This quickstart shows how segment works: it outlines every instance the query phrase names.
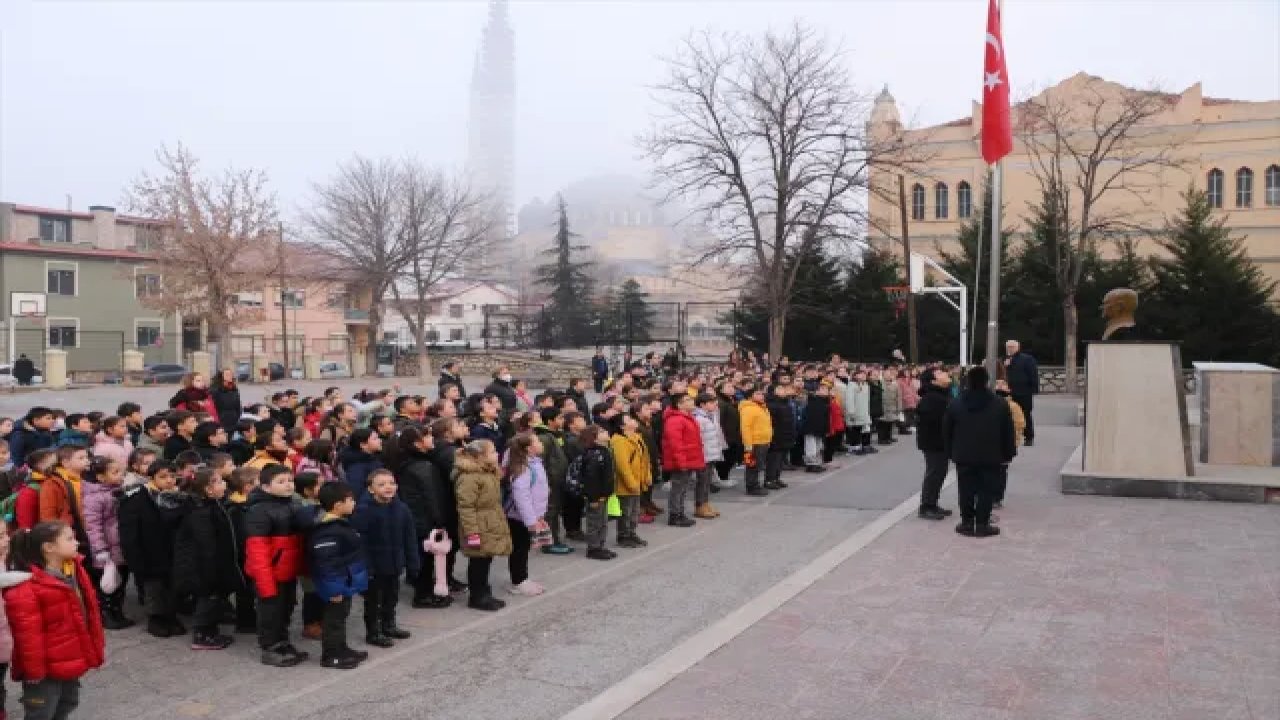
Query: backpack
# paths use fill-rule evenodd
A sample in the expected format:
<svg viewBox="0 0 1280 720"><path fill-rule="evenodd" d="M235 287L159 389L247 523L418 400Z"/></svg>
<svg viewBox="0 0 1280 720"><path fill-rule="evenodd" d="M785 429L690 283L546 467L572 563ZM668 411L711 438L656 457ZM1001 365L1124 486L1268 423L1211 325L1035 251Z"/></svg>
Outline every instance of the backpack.
<svg viewBox="0 0 1280 720"><path fill-rule="evenodd" d="M13 490L8 496L0 500L0 516L10 528L14 528L16 521L16 503L19 493L23 487L28 488L38 493L41 487L40 483L33 481L30 473L27 472L18 487Z"/></svg>
<svg viewBox="0 0 1280 720"><path fill-rule="evenodd" d="M582 477L584 469L586 452L584 451L574 458L570 463L568 467L563 485L563 493L569 497L580 497L583 493Z"/></svg>

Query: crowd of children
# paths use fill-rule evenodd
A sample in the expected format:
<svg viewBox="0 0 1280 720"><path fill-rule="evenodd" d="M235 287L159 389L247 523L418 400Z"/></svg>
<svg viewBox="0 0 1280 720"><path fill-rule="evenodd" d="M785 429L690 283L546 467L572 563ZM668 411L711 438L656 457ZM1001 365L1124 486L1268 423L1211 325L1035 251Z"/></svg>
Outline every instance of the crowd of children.
<svg viewBox="0 0 1280 720"><path fill-rule="evenodd" d="M512 594L537 596L545 589L530 577L529 553L568 556L580 543L591 560L615 559L606 537L613 519L616 549L644 548L640 527L665 514L668 525L682 528L719 517L711 496L736 486L730 471L744 466L745 494L758 497L788 486L781 476L787 470L823 471L841 452L869 454L910 430L919 383L916 369L854 366L841 360L793 367L784 360L774 367L733 357L729 363L682 371L643 359L606 378L598 402L588 402L585 379L533 396L502 367L482 393L466 394L457 362L445 364L435 399L389 390L344 398L336 387L313 399L278 391L266 403L241 405L233 373L221 373L214 387L192 374L164 410L146 417L138 404L125 402L111 416L34 407L18 421L0 420L0 506L13 537L0 533L7 570L0 574L10 632L0 629L0 658L22 684L27 717L66 717L77 702L79 676L103 662L103 631L131 628L123 602L132 577L150 635L163 638L188 634L195 650L221 650L235 641L223 628L256 635L263 664L288 668L309 658L291 640L288 627L300 594L303 637L320 641L322 666L349 670L369 656L350 647L345 631L354 596L362 595L366 645L384 648L411 636L397 621L402 579L411 586L410 607L438 610L466 592L469 608L493 612L504 607L489 581L494 558L506 557ZM655 502L654 487L670 482L667 508ZM465 581L456 570L459 553L466 558Z"/></svg>

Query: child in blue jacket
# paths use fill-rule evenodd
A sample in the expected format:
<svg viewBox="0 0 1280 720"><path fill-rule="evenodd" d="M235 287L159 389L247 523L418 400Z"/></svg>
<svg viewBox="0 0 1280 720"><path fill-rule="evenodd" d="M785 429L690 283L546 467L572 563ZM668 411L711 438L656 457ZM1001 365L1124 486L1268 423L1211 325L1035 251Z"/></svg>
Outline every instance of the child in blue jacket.
<svg viewBox="0 0 1280 720"><path fill-rule="evenodd" d="M387 469L376 469L368 476L368 491L362 494L351 523L361 535L365 548L370 577L368 590L364 596L364 617L367 635L366 642L377 647L392 647L394 640L408 639L411 633L398 627L396 613L402 573L412 581L420 572L420 554L411 508L398 498L398 487L394 475Z"/></svg>
<svg viewBox="0 0 1280 720"><path fill-rule="evenodd" d="M352 489L343 483L326 483L319 488L318 499L324 514L320 522L311 532L308 542L308 562L316 594L324 601L322 628L322 667L336 669L352 669L368 657L368 653L353 650L347 644L346 625L354 595L367 591L369 585L364 546L360 535L347 520L356 509Z"/></svg>

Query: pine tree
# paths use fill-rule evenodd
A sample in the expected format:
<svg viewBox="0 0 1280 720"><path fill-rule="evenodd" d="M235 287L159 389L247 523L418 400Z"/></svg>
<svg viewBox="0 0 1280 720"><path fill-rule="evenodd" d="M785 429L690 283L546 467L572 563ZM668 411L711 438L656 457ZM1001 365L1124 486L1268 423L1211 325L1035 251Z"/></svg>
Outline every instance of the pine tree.
<svg viewBox="0 0 1280 720"><path fill-rule="evenodd" d="M972 360L979 363L986 355L986 329L989 313L988 289L989 285L990 241L992 222L992 196L985 182L982 193L982 213L972 217L962 225L956 236L956 252L940 250L940 265L968 288L968 295ZM939 358L952 358L958 350L958 320L955 316L957 311L940 298L917 298L917 314L920 320L920 334L922 357ZM1001 271L1002 285L1010 281L1013 270L1014 232L1004 229L1002 236ZM1003 323L1007 310L1007 300L1001 299L1001 317ZM944 324L937 322L937 315L945 316L949 322ZM975 304L977 308L976 322L973 313Z"/></svg>
<svg viewBox="0 0 1280 720"><path fill-rule="evenodd" d="M1181 344L1184 365L1196 361L1250 361L1280 365L1280 316L1270 302L1276 291L1276 282L1268 280L1246 255L1241 238L1232 236L1223 218L1216 218L1204 192L1193 188L1184 193L1185 206L1180 215L1168 224L1159 242L1170 257L1154 260L1151 299L1139 306L1139 329L1149 324L1149 335Z"/></svg>
<svg viewBox="0 0 1280 720"><path fill-rule="evenodd" d="M817 359L837 350L835 346L844 330L839 321L839 315L836 311L840 304L841 274L839 263L829 255L821 244L816 243L807 249L789 258L789 269L795 273L794 295L787 317L787 333L784 339L783 350L789 357Z"/></svg>
<svg viewBox="0 0 1280 720"><path fill-rule="evenodd" d="M634 278L629 278L621 286L616 299L620 314L622 327L622 338L630 344L647 344L651 342L651 336L654 324L654 312L648 303L648 295Z"/></svg>
<svg viewBox="0 0 1280 720"><path fill-rule="evenodd" d="M1151 277L1150 263L1139 255L1133 241L1127 238L1117 242L1117 257L1109 260L1091 256L1085 267L1085 276L1081 284L1078 301L1082 309L1080 321L1080 336L1086 340L1100 338L1105 330L1106 322L1100 311L1103 297L1112 290L1118 288L1127 288L1135 290L1141 298L1146 298L1150 290Z"/></svg>
<svg viewBox="0 0 1280 720"><path fill-rule="evenodd" d="M869 361L882 361L888 358L894 349L904 349L907 342L907 319L905 313L898 313L892 301L884 291L884 287L904 284L902 269L896 257L884 249L867 249L862 256L851 263L841 290L843 330L837 338L836 351L853 359Z"/></svg>
<svg viewBox="0 0 1280 720"><path fill-rule="evenodd" d="M1064 258L1073 252L1072 246L1060 234L1061 222L1052 197L1046 193L1040 204L1032 207L1029 232L1011 248L1010 267L1002 286L1000 329L1001 340L1016 339L1043 364L1061 364L1064 356L1064 299L1058 275L1069 267Z"/></svg>
<svg viewBox="0 0 1280 720"><path fill-rule="evenodd" d="M559 203L559 214L554 245L543 253L550 261L534 269L535 281L549 291L545 315L548 326L544 333L553 345L559 347L575 347L590 344L594 338L593 326L597 322L590 306L593 284L589 271L594 263L577 259L578 255L587 249L586 245L575 244L574 239L580 237L571 231L565 202L561 196Z"/></svg>

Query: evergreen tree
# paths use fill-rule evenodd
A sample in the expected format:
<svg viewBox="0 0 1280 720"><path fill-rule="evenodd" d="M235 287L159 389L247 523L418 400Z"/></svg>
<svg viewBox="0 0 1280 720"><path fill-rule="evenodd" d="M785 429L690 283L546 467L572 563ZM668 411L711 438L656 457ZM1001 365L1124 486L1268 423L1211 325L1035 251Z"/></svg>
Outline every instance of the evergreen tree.
<svg viewBox="0 0 1280 720"><path fill-rule="evenodd" d="M843 301L841 297L841 272L838 262L828 254L822 244L815 244L789 258L789 270L795 272L794 296L787 317L787 330L782 351L790 357L817 359L835 351L835 346L844 329L841 325L838 309Z"/></svg>
<svg viewBox="0 0 1280 720"><path fill-rule="evenodd" d="M963 223L957 234L955 251L940 250L940 265L968 288L970 331L973 362L981 362L986 352L986 328L989 315L989 288L990 240L992 224L992 196L985 182L982 193L982 212ZM958 324L957 311L940 299L926 297L923 304L917 298L917 314L920 320L920 335L922 356L936 359L953 358L958 351ZM1002 236L1001 270L1002 286L1013 278L1014 232L1004 229ZM1001 309L1002 325L1005 320L1008 306L1007 295L1008 287L1004 287ZM944 324L935 321L938 314L946 317L949 321ZM922 304L930 308L928 315L923 312ZM975 304L977 308L976 322L973 313Z"/></svg>
<svg viewBox="0 0 1280 720"><path fill-rule="evenodd" d="M1250 361L1280 365L1280 316L1270 302L1276 291L1276 283L1267 279L1245 254L1241 237L1232 237L1223 218L1216 218L1204 192L1191 188L1184 194L1185 206L1180 215L1168 225L1159 241L1170 257L1152 262L1153 280L1150 300L1139 307L1140 328L1144 333L1181 344L1184 365L1196 361Z"/></svg>
<svg viewBox="0 0 1280 720"><path fill-rule="evenodd" d="M1052 196L1046 194L1039 205L1032 207L1029 231L1011 250L1010 267L1002 286L1000 329L1001 341L1016 339L1043 364L1061 364L1064 356L1064 297L1058 275L1070 267L1064 258L1074 252L1066 238L1060 237L1062 224Z"/></svg>
<svg viewBox="0 0 1280 720"><path fill-rule="evenodd" d="M550 259L546 263L535 268L534 275L537 283L547 289L549 294L545 314L547 321L546 335L553 345L559 347L575 347L590 344L594 339L594 327L597 323L590 305L593 287L589 271L594 263L577 259L587 247L573 241L579 236L571 231L565 202L561 196L559 200L559 214L553 246L542 253Z"/></svg>
<svg viewBox="0 0 1280 720"><path fill-rule="evenodd" d="M648 295L634 278L626 280L622 285L616 299L623 325L622 330L622 338L632 344L649 344L651 340L655 314L648 302Z"/></svg>
<svg viewBox="0 0 1280 720"><path fill-rule="evenodd" d="M1080 319L1080 337L1086 340L1102 338L1106 322L1100 311L1103 297L1110 291L1117 288L1129 288L1138 292L1144 303L1150 289L1151 277L1148 261L1139 256L1135 245L1132 240L1126 238L1117 243L1117 257L1109 260L1093 257L1088 260L1078 299L1082 311Z"/></svg>
<svg viewBox="0 0 1280 720"><path fill-rule="evenodd" d="M885 361L895 349L906 349L908 328L905 312L897 312L892 301L884 291L884 287L904 284L902 269L896 257L886 250L870 248L850 264L840 295L844 309L842 315L844 331L836 335L834 350L853 359L868 361Z"/></svg>

